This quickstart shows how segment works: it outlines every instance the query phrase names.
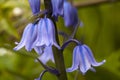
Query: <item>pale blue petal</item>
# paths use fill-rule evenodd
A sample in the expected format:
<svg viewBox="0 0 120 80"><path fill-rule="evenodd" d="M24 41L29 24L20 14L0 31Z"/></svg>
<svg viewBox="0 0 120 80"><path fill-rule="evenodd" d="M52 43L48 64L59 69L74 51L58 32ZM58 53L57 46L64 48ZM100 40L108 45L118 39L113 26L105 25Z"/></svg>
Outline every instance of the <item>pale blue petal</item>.
<svg viewBox="0 0 120 80"><path fill-rule="evenodd" d="M78 48L78 46L77 46L74 48L73 55L72 67L67 69L66 71L69 72L71 72L78 69L79 63Z"/></svg>
<svg viewBox="0 0 120 80"><path fill-rule="evenodd" d="M96 62L96 61L93 55L91 50L87 45L83 45L86 50L86 52L85 53L88 58L90 63L91 63L92 66L99 66L105 63L107 61L103 60L102 62Z"/></svg>
<svg viewBox="0 0 120 80"><path fill-rule="evenodd" d="M78 50L79 54L79 56L78 54L80 61L80 70L84 75L91 67L91 65L86 55L85 54L85 50L83 46L79 46L79 52Z"/></svg>
<svg viewBox="0 0 120 80"><path fill-rule="evenodd" d="M41 20L38 24L38 36L35 42L36 42L36 46L44 46L42 45L48 46L53 45L57 47L59 50L60 48L61 47L57 44L55 36L55 27L52 21L48 18L45 18Z"/></svg>
<svg viewBox="0 0 120 80"><path fill-rule="evenodd" d="M58 0L51 0L53 13L52 12L52 16L58 16L57 12L57 8L56 1Z"/></svg>
<svg viewBox="0 0 120 80"><path fill-rule="evenodd" d="M63 2L65 1L61 0L51 0L53 12L52 15L56 17L59 15L63 15Z"/></svg>
<svg viewBox="0 0 120 80"><path fill-rule="evenodd" d="M78 17L77 11L69 2L65 1L64 4L64 22L66 27L73 26L75 27L78 23L79 22Z"/></svg>
<svg viewBox="0 0 120 80"><path fill-rule="evenodd" d="M89 47L85 45L79 45L75 47L73 53L73 62L72 67L67 69L66 71L69 72L71 72L77 69L78 69L82 72L83 76L88 70L94 71L95 73L95 69L91 66L98 66L102 65L105 61L104 59L103 62L97 63L99 62L96 62L91 51Z"/></svg>
<svg viewBox="0 0 120 80"><path fill-rule="evenodd" d="M43 19L41 18L38 23L37 26L38 26L37 30L38 28L37 33L37 38L33 45L33 47L37 46L41 46L40 43L42 39L41 27L42 25Z"/></svg>
<svg viewBox="0 0 120 80"><path fill-rule="evenodd" d="M18 50L25 46L25 45L28 40L28 37L30 36L28 36L30 28L32 27L32 26L31 22L30 24L28 24L25 28L23 32L22 38L20 42L20 43L13 49L17 51Z"/></svg>
<svg viewBox="0 0 120 80"><path fill-rule="evenodd" d="M33 15L34 14L38 14L40 11L40 0L29 0L30 7L31 7Z"/></svg>
<svg viewBox="0 0 120 80"><path fill-rule="evenodd" d="M52 46L48 46L50 47L45 47L44 52L39 58L45 65L49 60L52 60L53 63L54 61L53 55Z"/></svg>
<svg viewBox="0 0 120 80"><path fill-rule="evenodd" d="M49 40L51 43L53 45L59 49L60 49L60 46L57 44L55 36L55 27L52 21L51 20L47 18L47 23L49 24L46 24L50 27L48 28L49 36Z"/></svg>
<svg viewBox="0 0 120 80"><path fill-rule="evenodd" d="M49 46L50 44L49 38L50 39L49 37L48 28L46 21L46 19L44 18L39 26L38 31L39 29L38 33L39 33L38 37L39 35L38 39L39 37L37 44L36 42L36 46L40 46L44 45Z"/></svg>
<svg viewBox="0 0 120 80"><path fill-rule="evenodd" d="M32 49L33 44L35 41L37 37L37 24L32 24L31 28L29 30L29 35L28 33L27 37L28 35L27 40L25 47L27 51L31 51Z"/></svg>

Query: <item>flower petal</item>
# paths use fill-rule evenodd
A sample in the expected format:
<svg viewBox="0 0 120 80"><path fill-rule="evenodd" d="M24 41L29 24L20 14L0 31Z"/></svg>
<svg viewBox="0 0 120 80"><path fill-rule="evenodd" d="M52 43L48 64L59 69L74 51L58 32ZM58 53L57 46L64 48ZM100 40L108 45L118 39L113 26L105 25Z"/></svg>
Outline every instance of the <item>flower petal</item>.
<svg viewBox="0 0 120 80"><path fill-rule="evenodd" d="M38 23L37 26L38 26L37 29L38 29L37 32L37 38L32 47L34 48L36 46L42 46L40 45L39 45L41 41L42 37L41 39L42 32L41 34L41 27L43 20L42 18L41 18Z"/></svg>
<svg viewBox="0 0 120 80"><path fill-rule="evenodd" d="M28 39L26 43L25 47L27 51L31 51L32 49L32 47L37 37L37 24L32 24L31 28L29 30L29 34L26 36L28 36L27 39Z"/></svg>
<svg viewBox="0 0 120 80"><path fill-rule="evenodd" d="M52 15L53 16L57 17L59 15L63 15L63 2L65 1L61 0L51 0L53 12Z"/></svg>
<svg viewBox="0 0 120 80"><path fill-rule="evenodd" d="M91 50L87 45L83 45L86 50L86 52L85 53L89 60L93 67L94 66L99 66L105 63L107 61L103 60L102 62L96 62L96 61L93 55Z"/></svg>
<svg viewBox="0 0 120 80"><path fill-rule="evenodd" d="M69 2L65 1L64 2L64 22L66 27L73 26L75 27L76 25L77 27L78 21L79 23L77 11Z"/></svg>
<svg viewBox="0 0 120 80"><path fill-rule="evenodd" d="M78 54L78 50L77 52L78 48L78 47L77 45L74 49L73 54L73 60L72 67L67 69L66 71L69 72L71 72L77 69L78 69L79 62L79 58L77 54Z"/></svg>
<svg viewBox="0 0 120 80"><path fill-rule="evenodd" d="M85 74L91 67L91 65L85 53L85 50L83 46L79 46L79 52L78 50L79 54L79 56L78 54L80 61L80 69L83 74Z"/></svg>
<svg viewBox="0 0 120 80"><path fill-rule="evenodd" d="M44 52L39 58L45 65L49 60L52 60L53 63L54 61L53 55L52 46L48 46L50 47L45 47Z"/></svg>
<svg viewBox="0 0 120 80"><path fill-rule="evenodd" d="M50 44L49 38L50 40L49 36L48 29L48 26L45 24L47 24L46 21L46 19L42 19L39 23L38 26L39 24L38 28L39 32L38 30L38 37L37 41L36 46L43 46L44 45L49 46Z"/></svg>
<svg viewBox="0 0 120 80"><path fill-rule="evenodd" d="M25 28L23 32L22 38L20 42L21 43L17 43L19 44L14 48L15 51L16 49L16 51L20 49L24 46L25 46L26 42L28 41L28 37L29 31L32 25L31 23L29 24L25 27Z"/></svg>
<svg viewBox="0 0 120 80"><path fill-rule="evenodd" d="M33 15L34 14L38 14L40 11L40 0L29 0L30 7L31 7Z"/></svg>
<svg viewBox="0 0 120 80"><path fill-rule="evenodd" d="M49 37L51 44L58 48L59 50L60 48L61 47L57 44L55 36L55 27L53 23L50 19L46 18L48 19L46 20L48 24L46 25L49 26L48 33L49 31Z"/></svg>

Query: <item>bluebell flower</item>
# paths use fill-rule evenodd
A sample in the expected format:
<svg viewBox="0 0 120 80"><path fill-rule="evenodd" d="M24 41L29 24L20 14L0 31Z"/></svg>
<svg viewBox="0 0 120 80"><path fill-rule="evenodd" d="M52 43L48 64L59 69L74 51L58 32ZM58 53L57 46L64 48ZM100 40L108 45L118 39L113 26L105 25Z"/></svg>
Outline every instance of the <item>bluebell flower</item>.
<svg viewBox="0 0 120 80"><path fill-rule="evenodd" d="M63 4L64 0L51 0L53 13L52 12L52 16L57 17L59 15L61 15L62 17L63 13Z"/></svg>
<svg viewBox="0 0 120 80"><path fill-rule="evenodd" d="M55 27L52 21L48 18L42 18L37 22L39 23L29 23L26 27L23 32L22 38L20 42L14 49L15 50L17 50L15 51L19 50L25 46L25 48L27 51L31 51L33 49L39 54L43 53L44 48L49 46L53 46L53 45L59 49L60 49L60 46L57 44L55 36Z"/></svg>
<svg viewBox="0 0 120 80"><path fill-rule="evenodd" d="M75 27L76 25L77 27L78 21L79 23L77 11L76 8L75 8L69 3L70 2L64 1L64 22L66 27L73 26Z"/></svg>
<svg viewBox="0 0 120 80"><path fill-rule="evenodd" d="M55 36L55 27L52 21L48 18L45 18L41 19L38 23L38 32L37 30L38 35L37 33L37 38L35 42L33 47L36 46L50 46L54 45L56 47L60 49L60 46L57 44Z"/></svg>
<svg viewBox="0 0 120 80"><path fill-rule="evenodd" d="M104 61L97 63L99 62L95 62L97 61L95 60L91 50L88 46L84 44L85 45L79 45L74 48L73 55L73 62L72 67L67 69L67 72L71 72L78 69L79 70L84 74L89 70L91 70L95 71L95 69L91 66L99 66L105 63L105 60L102 60Z"/></svg>
<svg viewBox="0 0 120 80"><path fill-rule="evenodd" d="M52 46L49 46L45 47L45 48L42 55L40 55L39 59L44 63L42 64L46 64L50 59L53 63L54 62L53 51L52 50Z"/></svg>
<svg viewBox="0 0 120 80"><path fill-rule="evenodd" d="M33 47L32 48L34 41L35 43L35 41L37 37L37 24L35 24L29 23L26 27L23 32L22 38L20 42L21 43L17 43L19 44L13 49L17 51L18 50L25 46L25 47L27 51L31 51ZM35 47L35 49L36 49L36 48Z"/></svg>
<svg viewBox="0 0 120 80"><path fill-rule="evenodd" d="M40 11L40 0L28 0L31 8L32 10L32 12L34 15L39 13Z"/></svg>
<svg viewBox="0 0 120 80"><path fill-rule="evenodd" d="M52 47L53 45L59 49L60 49L60 46L57 44L55 36L55 27L53 23L50 19L45 17L46 18L41 18L38 23L37 32L37 37L32 46L32 48L34 48L37 53L41 55L40 56L39 59L45 64L50 60L52 60L53 63L54 61Z"/></svg>

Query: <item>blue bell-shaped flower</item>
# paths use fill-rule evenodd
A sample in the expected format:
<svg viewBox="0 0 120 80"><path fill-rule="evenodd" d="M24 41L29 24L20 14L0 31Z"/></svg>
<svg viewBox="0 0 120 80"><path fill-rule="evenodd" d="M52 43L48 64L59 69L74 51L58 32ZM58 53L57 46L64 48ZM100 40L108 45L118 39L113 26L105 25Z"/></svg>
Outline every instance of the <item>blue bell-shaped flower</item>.
<svg viewBox="0 0 120 80"><path fill-rule="evenodd" d="M53 45L59 49L60 49L60 46L57 44L55 36L55 27L53 23L50 19L45 17L45 18L40 19L38 23L37 32L37 38L32 47L33 48L34 48L36 52L40 54L40 55L39 59L45 64L50 60L52 60L53 63L54 61L53 55L52 48Z"/></svg>
<svg viewBox="0 0 120 80"><path fill-rule="evenodd" d="M37 34L37 38L33 47L36 46L50 46L54 45L56 47L60 49L60 46L57 44L55 36L55 27L52 21L48 18L45 18L41 19L38 23L38 29Z"/></svg>
<svg viewBox="0 0 120 80"><path fill-rule="evenodd" d="M58 17L58 15L62 16L63 14L63 4L64 0L51 0L53 13L52 12L52 16L57 17Z"/></svg>
<svg viewBox="0 0 120 80"><path fill-rule="evenodd" d="M95 71L95 69L91 66L99 66L105 63L107 61L103 60L104 61L97 63L99 62L95 62L97 61L95 60L91 50L90 49L87 45L79 45L75 47L73 53L73 62L72 67L67 69L67 72L71 72L78 69L79 70L84 74L89 70Z"/></svg>
<svg viewBox="0 0 120 80"><path fill-rule="evenodd" d="M28 0L32 11L33 15L38 14L40 11L40 0Z"/></svg>
<svg viewBox="0 0 120 80"><path fill-rule="evenodd" d="M65 1L64 2L64 22L66 27L72 26L76 27L79 22L78 16L76 8L73 7L69 2Z"/></svg>
<svg viewBox="0 0 120 80"><path fill-rule="evenodd" d="M35 24L29 23L24 30L21 41L20 40L20 44L19 42L18 44L14 49L14 50L18 50L25 46L25 47L27 51L31 51L33 47L32 48L34 41L35 43L35 41L37 37L37 24Z"/></svg>

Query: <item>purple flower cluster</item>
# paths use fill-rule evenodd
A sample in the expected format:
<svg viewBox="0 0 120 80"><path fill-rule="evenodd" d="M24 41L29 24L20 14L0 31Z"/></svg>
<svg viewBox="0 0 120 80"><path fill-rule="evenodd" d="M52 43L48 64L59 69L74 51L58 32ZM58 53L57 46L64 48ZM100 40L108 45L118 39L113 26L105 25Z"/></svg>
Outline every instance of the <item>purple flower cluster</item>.
<svg viewBox="0 0 120 80"><path fill-rule="evenodd" d="M51 55L53 55L52 51L52 47L53 45L59 49L60 49L60 46L57 44L55 36L55 28L53 22L48 18L42 18L40 19L39 19L38 23L29 23L24 30L21 41L20 42L14 49L14 50L18 50L25 46L25 48L27 51L31 51L33 49L38 53L42 55L38 58L44 63L45 63L50 60L54 61L53 56Z"/></svg>
<svg viewBox="0 0 120 80"><path fill-rule="evenodd" d="M31 51L33 49L39 54L40 54L39 58L45 65L50 59L53 63L54 61L53 53L52 48L52 46L54 46L61 50L61 48L56 41L55 26L53 22L50 18L46 17L47 13L46 13L44 17L42 17L38 18L36 22L32 23L29 23L25 28L23 32L23 34L21 40L18 44L14 49L15 51L19 50L24 47L27 51ZM79 44L78 42L78 45L74 48L73 55L73 63L71 68L66 69L67 72L71 72L78 69L79 70L84 74L90 69L91 70L95 71L93 67L94 66L98 66L102 65L105 61L104 59L103 61L98 63L94 58L92 52L88 46L84 44ZM52 6L52 13L51 17L58 18L58 16L59 16L63 17L65 26L67 27L72 26L76 27L79 22L77 11L67 0L51 0ZM28 0L32 11L33 15L39 14L40 12L40 0Z"/></svg>

